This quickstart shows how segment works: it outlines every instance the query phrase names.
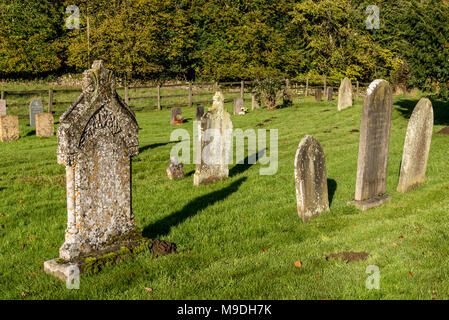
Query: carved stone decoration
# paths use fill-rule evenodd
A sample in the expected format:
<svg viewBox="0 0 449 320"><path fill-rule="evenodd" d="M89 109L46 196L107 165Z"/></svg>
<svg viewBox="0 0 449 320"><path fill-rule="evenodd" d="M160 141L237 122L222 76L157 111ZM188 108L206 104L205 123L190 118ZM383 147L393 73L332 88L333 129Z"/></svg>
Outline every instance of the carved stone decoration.
<svg viewBox="0 0 449 320"><path fill-rule="evenodd" d="M82 255L104 250L112 238L127 234L136 228L132 208L131 185L131 157L138 154L138 126L133 111L124 102L115 90L115 83L113 73L105 68L101 60L93 62L92 69L83 72L82 93L65 113L60 118L60 124L57 131L58 143L57 155L58 163L66 166L68 223L64 243L60 249L60 258L70 261Z"/></svg>
<svg viewBox="0 0 449 320"><path fill-rule="evenodd" d="M205 113L198 124L198 142L196 170L194 176L194 186L209 184L224 179L228 178L229 172L228 165L230 161L230 155L232 148L232 127L233 127L230 114L224 109L224 98L222 92L216 92L213 99L213 104L209 111Z"/></svg>

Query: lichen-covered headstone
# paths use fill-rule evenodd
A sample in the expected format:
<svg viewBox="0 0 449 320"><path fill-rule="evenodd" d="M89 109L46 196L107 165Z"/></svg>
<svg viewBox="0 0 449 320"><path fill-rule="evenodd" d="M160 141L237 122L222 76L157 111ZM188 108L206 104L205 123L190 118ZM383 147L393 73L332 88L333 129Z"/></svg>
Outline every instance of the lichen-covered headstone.
<svg viewBox="0 0 449 320"><path fill-rule="evenodd" d="M329 206L327 180L325 160L324 153L320 144L312 135L306 135L299 143L294 162L295 172L295 180L297 201L298 213L299 217L305 222L311 218L329 210Z"/></svg>
<svg viewBox="0 0 449 320"><path fill-rule="evenodd" d="M45 137L49 137L54 135L54 119L53 114L49 113L41 113L36 115L35 120L36 118L36 136Z"/></svg>
<svg viewBox="0 0 449 320"><path fill-rule="evenodd" d="M428 157L429 153L433 129L433 124L434 120L432 104L430 100L426 98L422 98L416 106L410 118L405 139L399 182L397 187L397 191L402 192L406 192L416 187L420 184L424 183Z"/></svg>
<svg viewBox="0 0 449 320"><path fill-rule="evenodd" d="M60 124L57 131L58 143L58 163L64 165L66 170L67 208L68 220L64 243L60 249L60 259L72 262L83 256L118 250L116 241L134 233L136 227L132 210L131 181L131 157L138 154L138 126L134 113L116 92L114 74L103 66L103 61L94 61L91 69L83 72L82 93L60 118ZM58 276L61 267L54 258L44 264L44 271Z"/></svg>
<svg viewBox="0 0 449 320"><path fill-rule="evenodd" d="M243 115L245 114L244 107L244 102L243 98L238 98L234 99L234 105L233 109L234 115Z"/></svg>
<svg viewBox="0 0 449 320"><path fill-rule="evenodd" d="M356 187L353 204L364 210L380 205L386 201L390 200L392 197L386 194L386 188L388 157L390 138L390 132L392 112L392 92L389 83L384 80L375 80L370 85L367 90L363 106L360 135Z"/></svg>
<svg viewBox="0 0 449 320"><path fill-rule="evenodd" d="M43 106L41 101L36 99L34 100L32 100L29 106L30 125L31 127L35 127L35 116L38 114L43 112Z"/></svg>
<svg viewBox="0 0 449 320"><path fill-rule="evenodd" d="M201 120L201 118L204 114L204 108L200 106L201 107L197 107L196 110L196 120L199 121Z"/></svg>
<svg viewBox="0 0 449 320"><path fill-rule="evenodd" d="M2 99L0 99L0 116L5 115L6 115L6 100Z"/></svg>
<svg viewBox="0 0 449 320"><path fill-rule="evenodd" d="M6 142L13 141L19 139L19 123L18 116L14 115L2 115L4 116L0 116L0 141L2 142Z"/></svg>
<svg viewBox="0 0 449 320"><path fill-rule="evenodd" d="M194 179L194 186L209 184L227 178L229 174L229 170L228 166L232 142L232 123L230 114L224 108L224 98L222 92L216 92L212 107L204 115L199 123L198 134L198 148L197 153L198 157Z"/></svg>
<svg viewBox="0 0 449 320"><path fill-rule="evenodd" d="M322 100L322 90L320 89L316 89L315 92L315 101L317 102L321 102Z"/></svg>
<svg viewBox="0 0 449 320"><path fill-rule="evenodd" d="M180 108L172 108L171 111L171 115L170 124L174 125L176 124L180 124L182 123L184 118L182 116L182 112Z"/></svg>
<svg viewBox="0 0 449 320"><path fill-rule="evenodd" d="M342 110L353 105L353 94L352 85L351 81L347 78L344 78L341 82L339 89L338 96L338 111Z"/></svg>
<svg viewBox="0 0 449 320"><path fill-rule="evenodd" d="M184 176L184 171L183 164L179 162L176 158L171 158L170 160L170 164L166 169L167 175L170 180L177 179L182 179Z"/></svg>
<svg viewBox="0 0 449 320"><path fill-rule="evenodd" d="M326 101L332 101L333 99L333 89L332 87L328 87L326 93Z"/></svg>

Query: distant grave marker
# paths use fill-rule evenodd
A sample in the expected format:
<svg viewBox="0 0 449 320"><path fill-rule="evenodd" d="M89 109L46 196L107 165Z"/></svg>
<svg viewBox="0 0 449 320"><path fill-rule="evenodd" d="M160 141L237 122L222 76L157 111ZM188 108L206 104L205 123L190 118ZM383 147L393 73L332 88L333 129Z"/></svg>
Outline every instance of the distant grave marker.
<svg viewBox="0 0 449 320"><path fill-rule="evenodd" d="M6 100L2 99L0 99L0 116L5 115L6 115Z"/></svg>
<svg viewBox="0 0 449 320"><path fill-rule="evenodd" d="M344 109L353 105L353 98L352 85L351 81L347 78L344 78L341 82L339 89L338 96L338 111L340 111Z"/></svg>
<svg viewBox="0 0 449 320"><path fill-rule="evenodd" d="M45 137L49 137L54 135L54 118L52 114L50 113L40 113L35 116L36 122L36 136Z"/></svg>
<svg viewBox="0 0 449 320"><path fill-rule="evenodd" d="M31 127L35 127L35 116L40 113L43 113L43 106L41 101L37 99L33 100L32 100L29 106L30 125Z"/></svg>
<svg viewBox="0 0 449 320"><path fill-rule="evenodd" d="M0 141L2 142L6 142L13 141L19 139L19 123L18 116L14 115L4 115L0 116Z"/></svg>
<svg viewBox="0 0 449 320"><path fill-rule="evenodd" d="M315 92L315 101L317 102L321 102L322 100L322 90L320 89L316 89Z"/></svg>

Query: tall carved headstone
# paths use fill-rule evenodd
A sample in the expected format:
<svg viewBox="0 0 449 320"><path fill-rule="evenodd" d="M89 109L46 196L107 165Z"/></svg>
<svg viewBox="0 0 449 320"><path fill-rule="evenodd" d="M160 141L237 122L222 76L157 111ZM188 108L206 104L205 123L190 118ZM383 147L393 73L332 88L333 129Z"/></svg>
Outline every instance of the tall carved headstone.
<svg viewBox="0 0 449 320"><path fill-rule="evenodd" d="M321 213L329 210L329 205L325 157L320 143L311 135L306 135L299 144L297 149L294 163L295 169L295 180L297 201L298 213L299 217L305 222L309 220L312 216L317 216Z"/></svg>
<svg viewBox="0 0 449 320"><path fill-rule="evenodd" d="M230 114L224 108L224 98L222 92L217 92L214 96L212 107L204 115L199 123L198 134L197 158L196 170L194 176L194 186L213 183L213 182L227 178L229 174L229 170L228 166L232 142L232 123Z"/></svg>
<svg viewBox="0 0 449 320"><path fill-rule="evenodd" d="M354 201L351 203L365 210L380 205L391 198L386 192L387 171L391 121L392 113L392 92L389 83L384 80L375 80L370 85L367 90L363 106L360 134L356 187Z"/></svg>
<svg viewBox="0 0 449 320"><path fill-rule="evenodd" d="M182 116L182 112L180 108L172 108L171 111L171 115L170 124L172 124L173 125L182 123L184 118Z"/></svg>
<svg viewBox="0 0 449 320"><path fill-rule="evenodd" d="M3 115L1 116L0 117L0 141L2 142L6 142L13 141L19 139L19 120L17 115Z"/></svg>
<svg viewBox="0 0 449 320"><path fill-rule="evenodd" d="M397 191L402 192L406 192L420 184L424 183L428 157L429 153L433 129L433 124L434 120L432 104L430 100L426 98L422 98L416 106L410 118L405 139L403 155L399 180Z"/></svg>
<svg viewBox="0 0 449 320"><path fill-rule="evenodd" d="M315 89L315 101L317 102L321 102L322 100L322 90L320 89Z"/></svg>
<svg viewBox="0 0 449 320"><path fill-rule="evenodd" d="M84 256L110 252L119 249L118 239L134 234L136 228L132 208L131 183L131 157L138 154L138 126L134 113L115 91L115 79L112 72L104 67L103 62L99 60L94 62L91 69L83 72L82 93L60 118L60 124L57 131L58 143L57 155L59 164L66 166L67 211L68 219L64 243L59 251L61 259L71 263ZM64 279L64 267L54 259L44 263L44 270Z"/></svg>
<svg viewBox="0 0 449 320"><path fill-rule="evenodd" d="M328 87L326 93L326 101L332 101L333 99L333 89L332 87Z"/></svg>
<svg viewBox="0 0 449 320"><path fill-rule="evenodd" d="M201 120L201 118L204 114L204 108L200 106L201 107L197 107L196 110L196 120L199 121Z"/></svg>
<svg viewBox="0 0 449 320"><path fill-rule="evenodd" d="M5 115L6 115L6 100L2 99L0 99L0 116Z"/></svg>
<svg viewBox="0 0 449 320"><path fill-rule="evenodd" d="M31 127L35 127L35 116L38 114L43 112L43 106L41 101L36 99L34 100L32 100L29 106L30 125Z"/></svg>
<svg viewBox="0 0 449 320"><path fill-rule="evenodd" d="M339 89L338 96L338 111L340 111L344 109L353 105L353 94L352 85L351 81L347 78L344 78L341 82Z"/></svg>

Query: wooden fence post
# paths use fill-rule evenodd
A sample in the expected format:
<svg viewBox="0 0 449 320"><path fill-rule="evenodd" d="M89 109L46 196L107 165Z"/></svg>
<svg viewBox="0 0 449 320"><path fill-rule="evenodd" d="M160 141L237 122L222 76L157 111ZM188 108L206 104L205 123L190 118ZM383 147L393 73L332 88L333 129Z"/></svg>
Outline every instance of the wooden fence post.
<svg viewBox="0 0 449 320"><path fill-rule="evenodd" d="M189 102L189 107L192 107L193 104L192 99L193 94L192 89L192 84L193 83L189 82L189 95L188 100L189 98L188 104Z"/></svg>
<svg viewBox="0 0 449 320"><path fill-rule="evenodd" d="M215 91L218 91L219 87L219 85L218 81L216 82L215 83Z"/></svg>
<svg viewBox="0 0 449 320"><path fill-rule="evenodd" d="M53 89L49 89L49 98L48 109L48 113L52 113L53 109Z"/></svg>
<svg viewBox="0 0 449 320"><path fill-rule="evenodd" d="M241 93L240 91L241 98L244 98L244 82L245 81L241 80L241 91L240 89Z"/></svg>
<svg viewBox="0 0 449 320"><path fill-rule="evenodd" d="M356 96L358 99L359 95L359 82L357 79L356 88Z"/></svg>
<svg viewBox="0 0 449 320"><path fill-rule="evenodd" d="M309 79L308 77L306 80L306 81L305 97L307 97L308 93Z"/></svg>
<svg viewBox="0 0 449 320"><path fill-rule="evenodd" d="M157 95L158 93L157 100L157 104L158 110L161 110L161 86L162 85L158 84L157 89Z"/></svg>
<svg viewBox="0 0 449 320"><path fill-rule="evenodd" d="M325 76L324 79L324 89L323 87L324 91L324 95L326 95L327 84L327 80Z"/></svg>
<svg viewBox="0 0 449 320"><path fill-rule="evenodd" d="M5 92L3 89L1 92L1 99L4 100Z"/></svg>
<svg viewBox="0 0 449 320"><path fill-rule="evenodd" d="M127 84L126 83L124 90L125 88L125 102L128 106L129 104L129 88Z"/></svg>

